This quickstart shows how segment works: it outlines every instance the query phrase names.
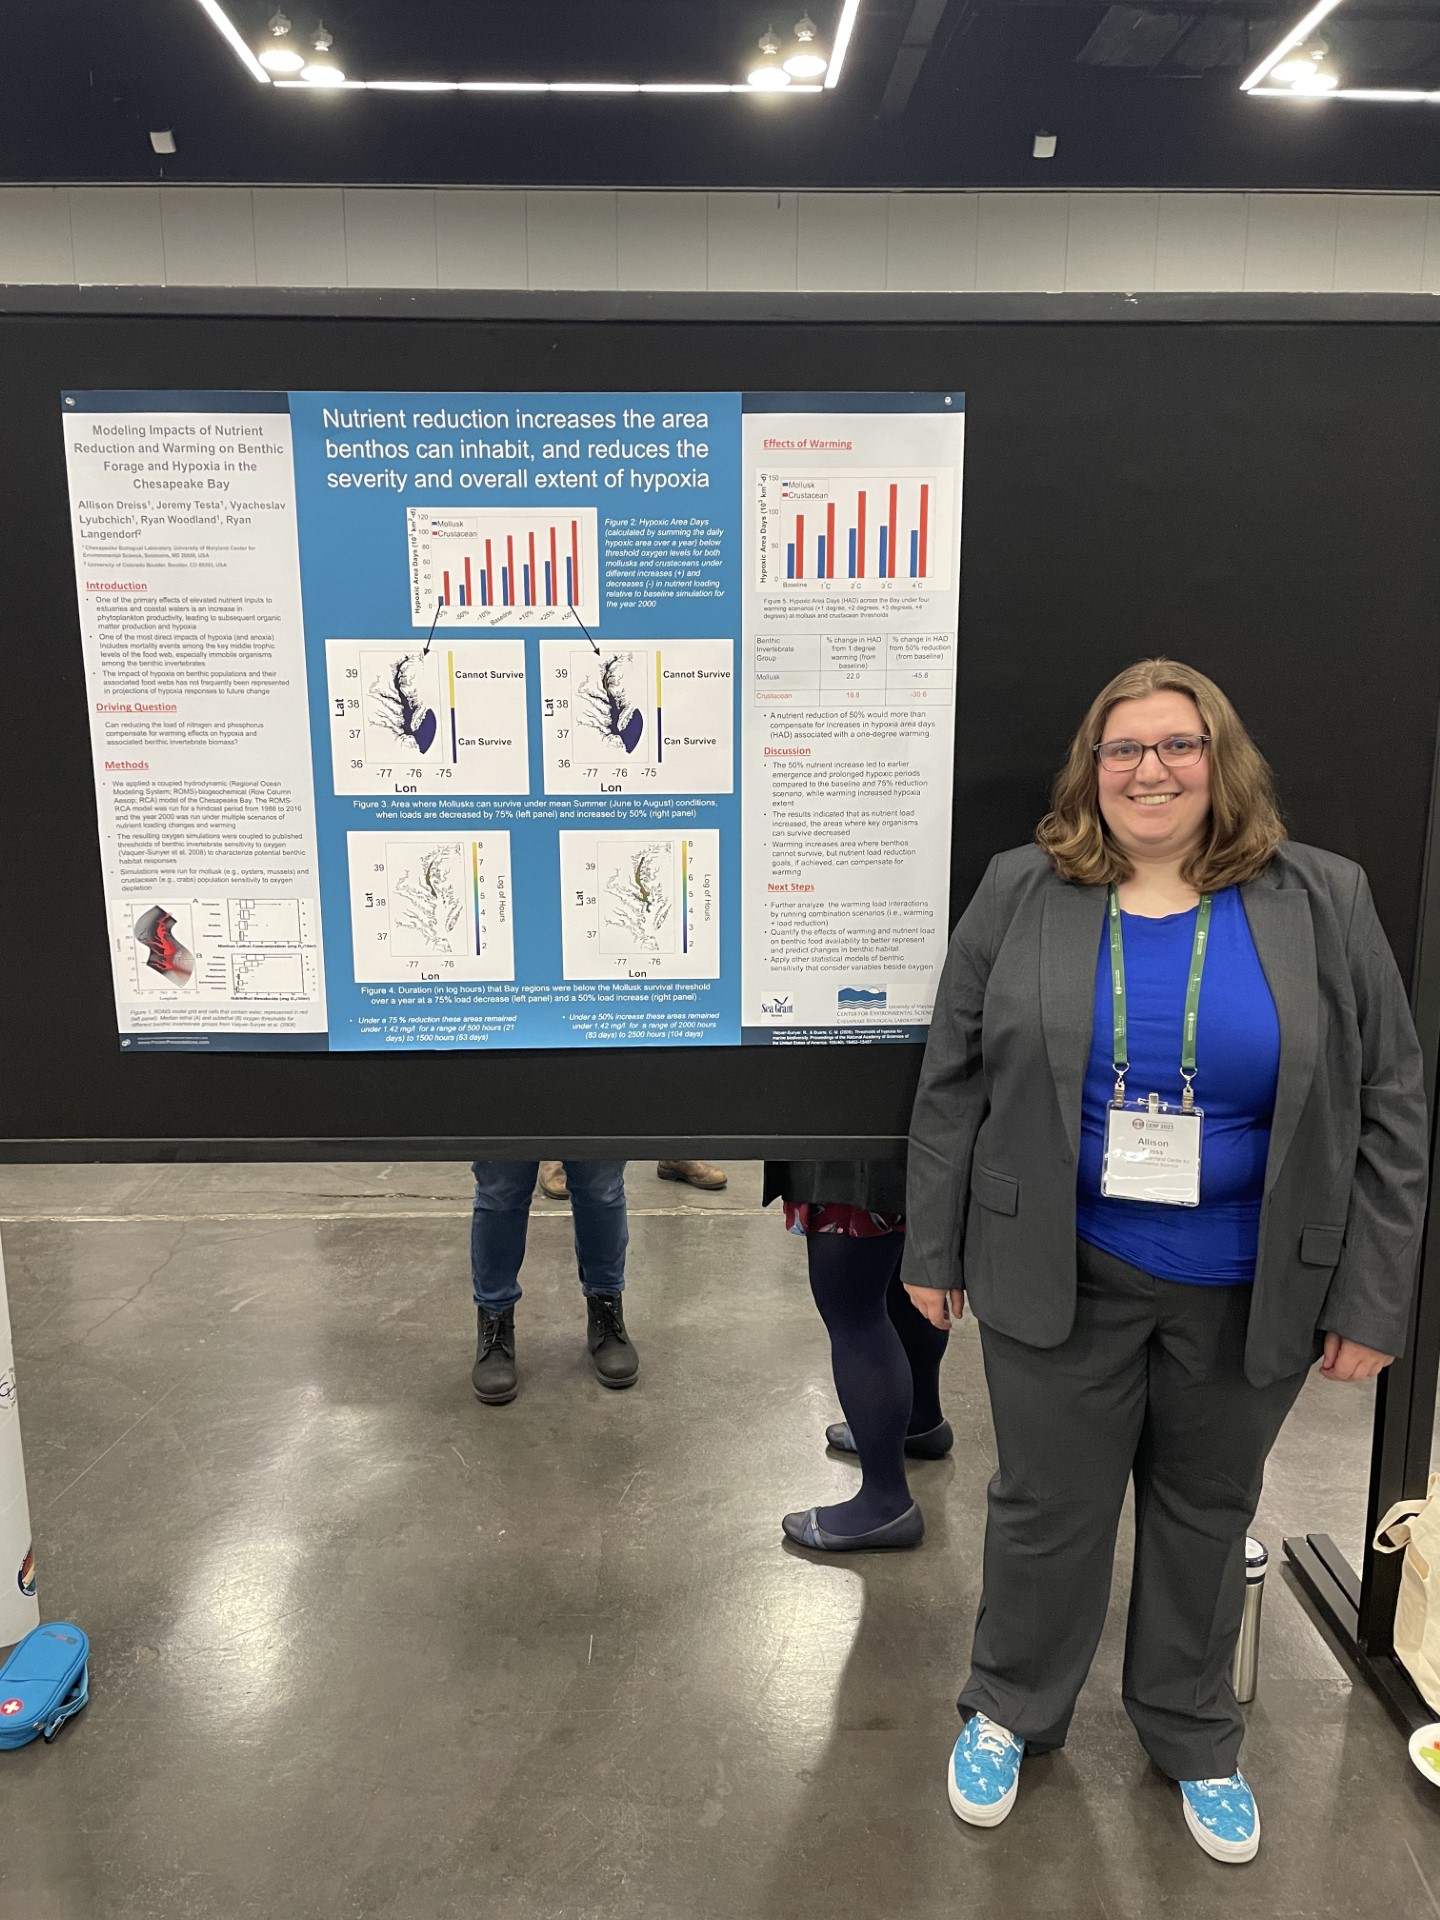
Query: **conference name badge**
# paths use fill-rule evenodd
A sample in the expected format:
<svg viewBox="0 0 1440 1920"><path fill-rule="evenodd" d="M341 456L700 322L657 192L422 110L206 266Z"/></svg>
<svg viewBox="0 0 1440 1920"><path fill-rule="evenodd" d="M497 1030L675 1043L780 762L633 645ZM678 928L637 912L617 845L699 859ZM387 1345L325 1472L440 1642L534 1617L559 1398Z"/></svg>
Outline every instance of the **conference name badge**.
<svg viewBox="0 0 1440 1920"><path fill-rule="evenodd" d="M1102 1196L1174 1206L1199 1206L1203 1110L1164 1106L1153 1097L1108 1108L1106 1147L1101 1185Z"/></svg>

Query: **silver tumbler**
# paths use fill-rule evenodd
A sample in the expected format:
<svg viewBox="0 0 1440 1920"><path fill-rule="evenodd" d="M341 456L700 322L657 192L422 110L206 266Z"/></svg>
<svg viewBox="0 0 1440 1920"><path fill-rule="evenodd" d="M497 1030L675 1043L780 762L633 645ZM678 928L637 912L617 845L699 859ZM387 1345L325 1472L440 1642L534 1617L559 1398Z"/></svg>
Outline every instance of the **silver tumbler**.
<svg viewBox="0 0 1440 1920"><path fill-rule="evenodd" d="M1233 1661L1232 1682L1237 1701L1244 1706L1251 1703L1257 1694L1261 1620L1264 1583L1268 1565L1268 1552L1262 1543L1247 1535L1245 1546L1245 1591L1242 1618Z"/></svg>

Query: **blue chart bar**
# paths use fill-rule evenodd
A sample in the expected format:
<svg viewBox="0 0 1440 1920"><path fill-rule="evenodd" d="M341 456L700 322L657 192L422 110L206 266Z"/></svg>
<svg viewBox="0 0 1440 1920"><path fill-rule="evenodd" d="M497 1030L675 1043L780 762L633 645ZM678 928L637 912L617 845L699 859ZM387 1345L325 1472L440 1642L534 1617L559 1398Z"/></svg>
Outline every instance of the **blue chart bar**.
<svg viewBox="0 0 1440 1920"><path fill-rule="evenodd" d="M826 541L825 535L820 535L817 542L818 556L817 577L823 579L827 576L827 564Z"/></svg>
<svg viewBox="0 0 1440 1920"><path fill-rule="evenodd" d="M554 603L552 565L547 561L544 565L545 597L545 603L549 605Z"/></svg>
<svg viewBox="0 0 1440 1920"><path fill-rule="evenodd" d="M919 569L919 537L918 530L912 530L910 536L910 576L914 578L918 577Z"/></svg>
<svg viewBox="0 0 1440 1920"><path fill-rule="evenodd" d="M491 602L491 590L489 572L483 568L480 575L481 589L481 597L480 604L488 606Z"/></svg>
<svg viewBox="0 0 1440 1920"><path fill-rule="evenodd" d="M855 528L851 528L849 532L849 557L848 576L853 579L857 577L857 532Z"/></svg>
<svg viewBox="0 0 1440 1920"><path fill-rule="evenodd" d="M524 591L524 604L528 605L533 604L531 581L531 571L528 564L522 568Z"/></svg>
<svg viewBox="0 0 1440 1920"><path fill-rule="evenodd" d="M888 570L888 528L882 525L879 531L879 571L882 578L887 576Z"/></svg>
<svg viewBox="0 0 1440 1920"><path fill-rule="evenodd" d="M565 562L566 578L567 604L573 606L575 602L575 591L573 562L571 558L567 557Z"/></svg>
<svg viewBox="0 0 1440 1920"><path fill-rule="evenodd" d="M502 587L502 602L507 605L512 604L509 569L502 567L501 571Z"/></svg>
<svg viewBox="0 0 1440 1920"><path fill-rule="evenodd" d="M787 544L787 579L793 580L795 576L795 561L796 557L795 546L792 542Z"/></svg>
<svg viewBox="0 0 1440 1920"><path fill-rule="evenodd" d="M465 587L462 583L459 587L459 603L462 607L468 604Z"/></svg>

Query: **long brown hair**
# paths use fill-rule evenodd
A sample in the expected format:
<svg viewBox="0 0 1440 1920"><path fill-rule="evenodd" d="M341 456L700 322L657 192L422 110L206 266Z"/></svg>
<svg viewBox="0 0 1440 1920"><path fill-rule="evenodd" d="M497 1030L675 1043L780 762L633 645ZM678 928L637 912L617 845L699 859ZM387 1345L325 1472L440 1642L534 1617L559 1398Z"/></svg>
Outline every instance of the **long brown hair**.
<svg viewBox="0 0 1440 1920"><path fill-rule="evenodd" d="M1208 835L1187 861L1181 875L1196 890L1212 892L1256 878L1265 869L1285 835L1269 767L1224 692L1202 672L1165 657L1140 661L1115 677L1096 697L1073 739L1066 762L1056 779L1050 809L1035 834L1062 879L1091 885L1115 884L1131 876L1132 866L1108 832L1099 809L1095 744L1100 741L1111 710L1118 704L1168 690L1193 700L1210 741L1210 817Z"/></svg>

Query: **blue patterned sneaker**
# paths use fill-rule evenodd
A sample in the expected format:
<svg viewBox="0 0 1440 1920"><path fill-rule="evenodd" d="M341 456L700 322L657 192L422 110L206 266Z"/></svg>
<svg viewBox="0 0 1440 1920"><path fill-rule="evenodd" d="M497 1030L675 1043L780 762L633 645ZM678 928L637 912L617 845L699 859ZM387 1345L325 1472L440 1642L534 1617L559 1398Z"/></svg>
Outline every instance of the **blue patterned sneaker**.
<svg viewBox="0 0 1440 1920"><path fill-rule="evenodd" d="M1238 1772L1227 1778L1179 1781L1186 1823L1197 1844L1210 1856L1225 1863L1244 1863L1254 1858L1259 1847L1260 1825L1258 1810L1251 1790L1243 1775Z"/></svg>
<svg viewBox="0 0 1440 1920"><path fill-rule="evenodd" d="M968 1824L987 1827L999 1825L1012 1809L1018 1789L1018 1776L1025 1743L978 1711L967 1722L955 1744L947 1777L948 1798L956 1815Z"/></svg>

